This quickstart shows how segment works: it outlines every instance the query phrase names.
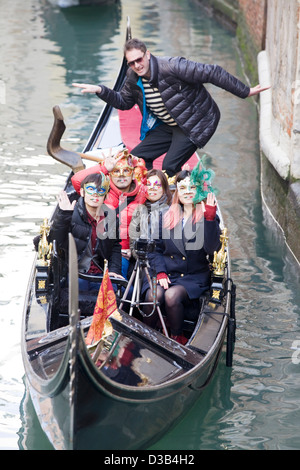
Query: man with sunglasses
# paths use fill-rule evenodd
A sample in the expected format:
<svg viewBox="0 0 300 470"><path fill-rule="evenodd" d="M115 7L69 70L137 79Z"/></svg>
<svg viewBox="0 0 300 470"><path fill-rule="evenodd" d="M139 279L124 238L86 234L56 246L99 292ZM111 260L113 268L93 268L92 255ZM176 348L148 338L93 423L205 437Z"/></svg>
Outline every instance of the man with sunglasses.
<svg viewBox="0 0 300 470"><path fill-rule="evenodd" d="M103 100L118 109L127 110L137 104L142 114L141 135L141 143L131 150L132 154L144 158L147 169L152 169L153 161L166 152L163 164L163 168L171 177L180 171L182 166L193 154L197 148L203 148L215 132L220 118L219 108L203 84L210 83L220 87L238 97L245 98L258 94L268 88L258 85L251 89L219 66L200 63L189 60L182 57L158 57L151 54L144 43L138 39L131 39L124 45L124 54L129 67L125 84L119 93L103 85L72 84L82 89L81 93L95 93Z"/></svg>
<svg viewBox="0 0 300 470"><path fill-rule="evenodd" d="M74 238L76 245L78 257L78 267L79 273L86 273L95 276L103 274L105 258L108 262L109 275L112 277L121 277L121 247L120 242L116 235L116 220L114 211L105 204L104 200L109 190L110 185L109 180L103 173L95 173L86 176L81 182L80 189L80 196L78 200L71 203L67 194L65 191L61 191L58 197L58 211L50 231L49 238L56 241L59 247L67 251L68 249L68 233L71 232ZM99 290L100 285L100 281L96 283L79 278L79 291Z"/></svg>

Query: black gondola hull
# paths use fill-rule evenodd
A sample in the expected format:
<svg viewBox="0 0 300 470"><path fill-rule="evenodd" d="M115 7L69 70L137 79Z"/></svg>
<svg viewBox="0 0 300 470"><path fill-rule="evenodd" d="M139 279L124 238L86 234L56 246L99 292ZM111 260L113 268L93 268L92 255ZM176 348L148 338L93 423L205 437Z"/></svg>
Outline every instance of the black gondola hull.
<svg viewBox="0 0 300 470"><path fill-rule="evenodd" d="M32 401L44 431L55 449L96 449L117 450L145 449L162 436L177 423L199 398L212 377L218 361L225 335L221 336L218 346L210 357L189 373L161 386L144 389L121 386L99 373L89 356L79 329L79 348L77 356L76 373L76 382L72 392L68 363L68 353L64 356L60 365L60 369L51 382L46 383L42 380L37 379L37 375L30 372L33 364L27 363L27 385L30 391ZM71 410L72 406L70 398L73 391L73 396L75 413L74 420L74 429L71 429ZM70 345L69 341L65 341L66 352Z"/></svg>

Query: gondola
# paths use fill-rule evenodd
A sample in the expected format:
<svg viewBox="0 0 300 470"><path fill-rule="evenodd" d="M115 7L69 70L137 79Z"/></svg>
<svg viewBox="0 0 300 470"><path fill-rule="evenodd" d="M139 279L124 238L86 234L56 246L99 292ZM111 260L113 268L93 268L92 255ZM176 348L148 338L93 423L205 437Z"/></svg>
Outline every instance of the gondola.
<svg viewBox="0 0 300 470"><path fill-rule="evenodd" d="M79 298L77 256L74 240L69 235L69 270L68 301L64 310L61 304L60 276L63 271L64 261L54 243L51 247L47 241L48 225L46 219L41 227L41 235L28 286L24 307L22 337L22 354L26 379L26 385L42 427L55 449L90 449L123 450L146 449L175 425L198 399L214 375L223 346L226 341L226 364L231 367L235 329L235 286L231 278L227 233L218 207L222 227L222 247L212 262L211 288L201 299L201 306L198 319L194 322L186 322L185 327L189 340L184 346L171 339L162 331L158 331L146 326L138 316L119 308L120 316L110 318L111 329L96 346L102 357L99 365L85 342L85 337L92 321L93 310L86 299ZM65 127L59 107L54 109L54 125L48 141L48 152L56 159L68 165L72 169L64 187L71 199L76 196L71 181L72 175L84 166L83 161L97 162L106 148L125 148L119 127L119 113L106 105L98 120L82 154L63 149L60 145L60 139ZM114 89L121 89L125 77L127 65L124 59ZM130 26L127 25L126 38L130 37ZM50 222L57 216L55 208Z"/></svg>

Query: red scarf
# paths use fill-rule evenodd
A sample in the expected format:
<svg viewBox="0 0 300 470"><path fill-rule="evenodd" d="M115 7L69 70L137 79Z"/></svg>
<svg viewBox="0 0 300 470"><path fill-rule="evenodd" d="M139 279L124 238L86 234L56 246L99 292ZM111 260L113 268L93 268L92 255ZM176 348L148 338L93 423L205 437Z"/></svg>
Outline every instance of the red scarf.
<svg viewBox="0 0 300 470"><path fill-rule="evenodd" d="M88 220L91 225L92 229L91 239L92 251L93 256L95 254L95 250L97 241L97 234L96 229L97 225L97 221L87 210ZM91 263L90 268L88 272L90 274L94 274L101 273L101 271L92 260Z"/></svg>

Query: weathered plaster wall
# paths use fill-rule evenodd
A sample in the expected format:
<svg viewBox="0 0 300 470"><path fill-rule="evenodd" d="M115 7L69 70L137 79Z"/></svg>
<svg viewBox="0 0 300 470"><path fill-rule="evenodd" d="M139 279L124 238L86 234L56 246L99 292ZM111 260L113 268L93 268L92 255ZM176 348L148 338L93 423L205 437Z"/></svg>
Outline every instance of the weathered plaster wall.
<svg viewBox="0 0 300 470"><path fill-rule="evenodd" d="M267 15L266 48L267 57L269 61L272 89L272 133L276 138L280 146L288 156L290 161L290 174L291 180L300 179L300 95L300 72L299 27L300 3L298 0L274 0L269 3Z"/></svg>

